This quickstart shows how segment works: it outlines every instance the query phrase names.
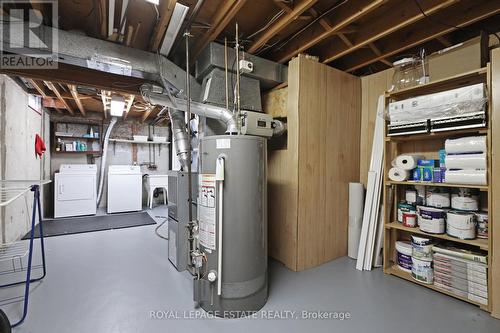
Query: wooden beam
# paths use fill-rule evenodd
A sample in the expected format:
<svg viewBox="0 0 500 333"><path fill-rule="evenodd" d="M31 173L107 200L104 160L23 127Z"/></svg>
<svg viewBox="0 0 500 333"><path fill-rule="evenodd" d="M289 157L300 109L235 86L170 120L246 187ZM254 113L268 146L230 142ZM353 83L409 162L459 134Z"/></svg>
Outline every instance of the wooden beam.
<svg viewBox="0 0 500 333"><path fill-rule="evenodd" d="M103 106L103 111L104 119L107 119L107 113L109 107L110 109L110 97L111 99L110 92L109 92L105 90L101 90L101 98Z"/></svg>
<svg viewBox="0 0 500 333"><path fill-rule="evenodd" d="M424 18L459 2L459 0L419 0L420 5L424 13L420 9L413 1L409 1L402 3L397 1L388 6L371 20L365 23L362 29L357 32L356 36L353 40L353 46L347 46L342 43L337 43L333 42L329 45L328 50L321 58L323 63L329 63L350 53L368 44L384 37L416 22Z"/></svg>
<svg viewBox="0 0 500 333"><path fill-rule="evenodd" d="M62 109L66 109L66 107L59 99L55 98L46 97L42 97L42 106L48 108Z"/></svg>
<svg viewBox="0 0 500 333"><path fill-rule="evenodd" d="M199 37L197 42L192 52L194 60L198 56L203 49L211 42L216 39L218 35L222 32L231 21L241 8L245 4L247 0L224 0L217 8L215 13L214 18L211 23L211 27L203 35Z"/></svg>
<svg viewBox="0 0 500 333"><path fill-rule="evenodd" d="M142 116L142 122L144 123L151 114L155 108L157 106L152 106L152 107L144 112Z"/></svg>
<svg viewBox="0 0 500 333"><path fill-rule="evenodd" d="M365 67L384 58L389 57L422 44L436 38L457 30L455 27L464 27L500 13L500 8L496 2L485 0L480 1L474 0L462 0L460 3L446 11L436 14L433 21L426 22L425 29L419 24L415 24L399 31L384 39L378 42L378 47L382 53L378 56L369 55L359 56L344 57L338 67L348 72L351 72L360 68ZM447 25L440 24L439 22L447 22Z"/></svg>
<svg viewBox="0 0 500 333"><path fill-rule="evenodd" d="M127 99L127 103L125 109L125 113L123 119L126 120L128 118L130 110L131 110L132 105L135 98L135 95L129 95Z"/></svg>
<svg viewBox="0 0 500 333"><path fill-rule="evenodd" d="M82 102L78 93L76 85L68 85L68 87L73 98L79 110L83 116L86 116L86 113L85 108Z"/></svg>
<svg viewBox="0 0 500 333"><path fill-rule="evenodd" d="M160 47L166 31L168 27L175 6L177 2L176 0L165 0L160 3L159 8L160 18L155 27L153 33L150 43L150 50L154 52L158 51Z"/></svg>
<svg viewBox="0 0 500 333"><path fill-rule="evenodd" d="M249 53L254 53L267 43L270 39L276 35L292 22L300 15L307 10L317 2L317 0L303 0L296 4L292 11L287 13L281 17L267 29L263 31L260 35L250 46L248 50Z"/></svg>
<svg viewBox="0 0 500 333"><path fill-rule="evenodd" d="M108 35L108 25L107 27L108 16L107 12L108 12L107 6L108 2L107 0L94 0L94 6L98 8L98 21L100 28L100 34L102 38L107 39Z"/></svg>
<svg viewBox="0 0 500 333"><path fill-rule="evenodd" d="M319 24L318 25L314 25L302 33L302 37L294 40L290 42L280 50L277 50L272 56L273 59L281 63L283 63L300 53L305 51L332 35L345 28L352 23L380 7L386 0L361 0L354 4L348 3L340 6L332 14L333 18L329 20L332 24L331 29L325 31L324 27Z"/></svg>
<svg viewBox="0 0 500 333"><path fill-rule="evenodd" d="M368 45L373 52L378 56L380 56L381 55L381 51L378 49L374 43L369 43ZM383 59L379 60L383 63L391 67L394 65L389 61L383 58Z"/></svg>
<svg viewBox="0 0 500 333"><path fill-rule="evenodd" d="M435 38L437 39L436 40L440 42L443 46L448 47L452 46L453 44L444 36L439 36Z"/></svg>
<svg viewBox="0 0 500 333"><path fill-rule="evenodd" d="M342 40L343 44L344 42L347 46L352 47L353 45L353 43L348 39L344 33L339 32L338 34L337 32L337 36Z"/></svg>
<svg viewBox="0 0 500 333"><path fill-rule="evenodd" d="M72 108L66 101L62 96L60 91L59 90L56 86L56 85L51 82L49 82L45 81L45 83L50 90L52 90L52 91L63 104L71 115L74 115L74 112Z"/></svg>
<svg viewBox="0 0 500 333"><path fill-rule="evenodd" d="M40 95L41 96L45 98L47 95L43 81L35 80L28 78L27 80L35 89Z"/></svg>

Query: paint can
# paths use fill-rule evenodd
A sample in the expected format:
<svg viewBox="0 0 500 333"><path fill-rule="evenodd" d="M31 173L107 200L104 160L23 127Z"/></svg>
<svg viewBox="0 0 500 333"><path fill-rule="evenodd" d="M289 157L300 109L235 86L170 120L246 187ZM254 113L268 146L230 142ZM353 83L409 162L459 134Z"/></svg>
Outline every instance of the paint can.
<svg viewBox="0 0 500 333"><path fill-rule="evenodd" d="M415 236L411 236L412 240L411 242L412 252L412 257L421 260L428 261L432 261L432 253L433 243L431 239L420 237Z"/></svg>
<svg viewBox="0 0 500 333"><path fill-rule="evenodd" d="M444 187L428 187L426 191L426 205L431 207L440 208L449 208L451 204L450 197L450 193L448 189Z"/></svg>
<svg viewBox="0 0 500 333"><path fill-rule="evenodd" d="M412 211L414 212L403 212L403 217L402 222L403 226L410 227L412 228L417 226L417 216L416 212Z"/></svg>
<svg viewBox="0 0 500 333"><path fill-rule="evenodd" d="M405 241L396 241L397 261L398 267L404 271L411 273L412 265L412 246L409 242Z"/></svg>
<svg viewBox="0 0 500 333"><path fill-rule="evenodd" d="M422 231L434 234L441 234L445 233L446 223L445 224L446 215L446 211L443 209L421 206L417 206L418 214L418 225Z"/></svg>
<svg viewBox="0 0 500 333"><path fill-rule="evenodd" d="M414 205L417 203L417 191L414 189L406 189L405 194L405 199L407 204Z"/></svg>
<svg viewBox="0 0 500 333"><path fill-rule="evenodd" d="M423 283L428 284L433 284L434 273L433 270L432 265L432 261L426 261L418 259L413 257L412 260L412 277L416 280Z"/></svg>
<svg viewBox="0 0 500 333"><path fill-rule="evenodd" d="M451 206L453 209L467 211L479 211L479 193L476 189L464 188L459 188L454 190L451 196Z"/></svg>
<svg viewBox="0 0 500 333"><path fill-rule="evenodd" d="M461 239L476 239L476 229L475 214L473 213L461 211L449 211L447 214L447 233L449 236Z"/></svg>
<svg viewBox="0 0 500 333"><path fill-rule="evenodd" d="M476 217L477 227L477 238L486 239L488 239L488 213L486 212L477 212L479 213L475 213Z"/></svg>
<svg viewBox="0 0 500 333"><path fill-rule="evenodd" d="M410 212L416 213L416 211L415 207L406 203L399 203L398 206L397 216L398 222L402 223L403 221L403 213L406 212Z"/></svg>

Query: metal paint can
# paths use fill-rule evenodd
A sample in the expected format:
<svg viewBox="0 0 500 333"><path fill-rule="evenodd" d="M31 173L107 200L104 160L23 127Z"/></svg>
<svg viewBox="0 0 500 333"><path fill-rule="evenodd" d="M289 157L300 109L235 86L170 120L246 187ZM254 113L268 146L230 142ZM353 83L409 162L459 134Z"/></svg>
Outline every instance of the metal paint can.
<svg viewBox="0 0 500 333"><path fill-rule="evenodd" d="M412 228L417 226L417 216L416 212L412 211L413 212L403 212L402 215L403 215L402 224L407 227L412 227Z"/></svg>
<svg viewBox="0 0 500 333"><path fill-rule="evenodd" d="M475 220L476 214L462 211L449 211L447 214L447 233L449 236L461 239L476 239L476 224Z"/></svg>
<svg viewBox="0 0 500 333"><path fill-rule="evenodd" d="M450 198L450 194L448 189L443 187L428 187L426 191L426 205L429 206L437 208L449 208L451 204Z"/></svg>
<svg viewBox="0 0 500 333"><path fill-rule="evenodd" d="M467 211L479 211L479 193L476 189L464 188L459 188L454 190L451 196L451 206L453 209Z"/></svg>
<svg viewBox="0 0 500 333"><path fill-rule="evenodd" d="M397 218L398 222L402 223L403 221L403 213L406 212L411 212L415 213L416 211L415 207L406 203L401 203L399 204L398 205Z"/></svg>

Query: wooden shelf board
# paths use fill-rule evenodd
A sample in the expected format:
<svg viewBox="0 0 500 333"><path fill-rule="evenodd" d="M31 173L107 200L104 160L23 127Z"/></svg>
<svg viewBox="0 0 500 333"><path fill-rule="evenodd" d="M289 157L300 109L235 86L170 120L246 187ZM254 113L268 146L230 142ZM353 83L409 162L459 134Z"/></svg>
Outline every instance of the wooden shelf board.
<svg viewBox="0 0 500 333"><path fill-rule="evenodd" d="M462 129L456 130L452 130L440 132L435 132L420 134L409 135L393 136L389 136L385 137L385 142L402 142L415 141L436 140L446 138L450 138L463 136L464 134L468 134L487 135L488 129L483 127L483 128Z"/></svg>
<svg viewBox="0 0 500 333"><path fill-rule="evenodd" d="M88 137L78 136L60 135L55 135L56 138L71 139L79 139L96 140L100 140L100 138Z"/></svg>
<svg viewBox="0 0 500 333"><path fill-rule="evenodd" d="M127 139L109 139L110 142L128 143L139 144L170 144L170 142L164 142L146 141L138 141Z"/></svg>
<svg viewBox="0 0 500 333"><path fill-rule="evenodd" d="M482 239L464 240L452 237L445 234L432 234L421 231L418 227L416 228L407 227L398 222L392 222L385 225L385 228L390 229L395 229L411 233L420 235L424 235L428 237L450 241L457 243L470 245L478 247L482 250L489 251L489 243L488 239Z"/></svg>
<svg viewBox="0 0 500 333"><path fill-rule="evenodd" d="M487 74L487 68L484 67L457 75L430 82L426 84L408 88L386 94L386 96L392 99L399 100L421 95L425 95L451 89L474 84L482 82L486 82Z"/></svg>
<svg viewBox="0 0 500 333"><path fill-rule="evenodd" d="M488 311L488 306L472 301L467 298L456 295L446 290L440 288L433 285L423 283L412 278L411 273L409 273L404 271L400 269L395 265L386 270L386 274L390 274L398 277L412 282L430 289L447 295L475 305L483 309L484 310Z"/></svg>
<svg viewBox="0 0 500 333"><path fill-rule="evenodd" d="M396 181L386 180L386 185L403 185L410 186L421 185L426 186L443 187L464 188L469 188L478 189L481 191L488 191L489 187L485 185L473 185L457 184L441 183L425 182L403 181Z"/></svg>
<svg viewBox="0 0 500 333"><path fill-rule="evenodd" d="M56 151L53 153L60 154L101 154L101 151Z"/></svg>

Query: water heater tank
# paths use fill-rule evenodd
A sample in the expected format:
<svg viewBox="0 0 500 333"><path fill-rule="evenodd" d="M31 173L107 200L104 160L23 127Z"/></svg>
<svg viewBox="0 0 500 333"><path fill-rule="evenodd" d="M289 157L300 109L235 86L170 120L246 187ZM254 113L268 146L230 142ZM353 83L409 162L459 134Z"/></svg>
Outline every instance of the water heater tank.
<svg viewBox="0 0 500 333"><path fill-rule="evenodd" d="M199 249L203 256L203 265L200 269L200 278L194 281L194 298L204 310L222 317L238 317L260 310L267 301L268 289L268 273L267 210L267 144L264 138L252 136L210 136L200 140L200 164L198 208L199 230ZM223 180L217 180L216 174L218 161L223 161Z"/></svg>

